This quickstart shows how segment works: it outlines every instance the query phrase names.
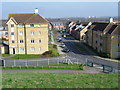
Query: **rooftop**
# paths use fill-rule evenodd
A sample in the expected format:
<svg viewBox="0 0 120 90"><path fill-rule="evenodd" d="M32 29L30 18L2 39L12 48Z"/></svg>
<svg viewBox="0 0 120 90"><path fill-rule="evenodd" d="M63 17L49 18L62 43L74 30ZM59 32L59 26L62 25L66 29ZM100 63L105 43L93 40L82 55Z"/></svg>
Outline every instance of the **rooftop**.
<svg viewBox="0 0 120 90"><path fill-rule="evenodd" d="M14 18L17 23L48 23L48 21L44 18L38 14L30 13L24 13L20 14L18 13L16 14L9 14L8 21L12 16Z"/></svg>

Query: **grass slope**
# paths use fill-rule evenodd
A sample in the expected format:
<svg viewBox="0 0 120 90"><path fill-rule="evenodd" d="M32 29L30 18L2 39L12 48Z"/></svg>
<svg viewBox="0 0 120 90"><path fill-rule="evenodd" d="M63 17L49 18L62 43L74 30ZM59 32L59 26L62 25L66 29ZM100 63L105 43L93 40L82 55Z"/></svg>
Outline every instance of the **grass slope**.
<svg viewBox="0 0 120 90"><path fill-rule="evenodd" d="M25 66L19 67L21 66L17 67L2 67L2 69L57 69L70 70L83 70L83 65L82 64L78 65L80 64L54 64L50 65L46 65L32 66L27 66L29 67Z"/></svg>
<svg viewBox="0 0 120 90"><path fill-rule="evenodd" d="M3 88L118 88L118 74L101 74L103 73L99 74L79 73L34 73L24 72L20 73L20 72L18 73L3 73L3 81L2 79L3 83Z"/></svg>

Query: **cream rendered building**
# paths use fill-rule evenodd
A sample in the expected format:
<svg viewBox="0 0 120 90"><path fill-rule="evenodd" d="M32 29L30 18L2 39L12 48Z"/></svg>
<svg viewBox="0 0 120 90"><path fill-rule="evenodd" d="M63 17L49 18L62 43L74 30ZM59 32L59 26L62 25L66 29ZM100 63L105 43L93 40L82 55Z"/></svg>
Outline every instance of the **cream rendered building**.
<svg viewBox="0 0 120 90"><path fill-rule="evenodd" d="M8 30L9 44L9 54L41 54L47 51L48 51L48 21L44 18L38 14L36 13L30 14L26 14L22 13L24 14L9 14L8 23L7 21L8 26Z"/></svg>

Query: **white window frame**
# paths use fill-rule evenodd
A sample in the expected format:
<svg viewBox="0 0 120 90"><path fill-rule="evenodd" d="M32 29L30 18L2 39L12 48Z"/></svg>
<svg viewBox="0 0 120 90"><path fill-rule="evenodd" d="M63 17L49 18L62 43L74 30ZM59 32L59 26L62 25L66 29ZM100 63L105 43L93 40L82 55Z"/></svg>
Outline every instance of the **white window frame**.
<svg viewBox="0 0 120 90"><path fill-rule="evenodd" d="M35 48L31 48L31 51L35 51Z"/></svg>
<svg viewBox="0 0 120 90"><path fill-rule="evenodd" d="M39 30L38 35L41 35L41 31L40 32Z"/></svg>
<svg viewBox="0 0 120 90"><path fill-rule="evenodd" d="M14 24L12 24L9 26L12 28L14 28ZM13 27L11 26L13 25Z"/></svg>
<svg viewBox="0 0 120 90"><path fill-rule="evenodd" d="M38 27L41 27L41 24L38 24Z"/></svg>
<svg viewBox="0 0 120 90"><path fill-rule="evenodd" d="M23 35L23 33L24 32L20 31L20 35Z"/></svg>
<svg viewBox="0 0 120 90"><path fill-rule="evenodd" d="M20 43L23 43L25 41L21 40L20 39Z"/></svg>
<svg viewBox="0 0 120 90"><path fill-rule="evenodd" d="M23 27L23 24L19 24L19 27Z"/></svg>
<svg viewBox="0 0 120 90"><path fill-rule="evenodd" d="M15 40L12 40L12 43L15 43Z"/></svg>
<svg viewBox="0 0 120 90"><path fill-rule="evenodd" d="M20 51L24 51L24 48L20 48Z"/></svg>
<svg viewBox="0 0 120 90"><path fill-rule="evenodd" d="M39 51L43 50L41 49L43 48L39 47Z"/></svg>
<svg viewBox="0 0 120 90"><path fill-rule="evenodd" d="M34 32L30 32L31 35L34 35Z"/></svg>
<svg viewBox="0 0 120 90"><path fill-rule="evenodd" d="M34 43L35 41L36 40L31 40L31 43Z"/></svg>
<svg viewBox="0 0 120 90"><path fill-rule="evenodd" d="M34 27L34 24L30 24L30 27Z"/></svg>
<svg viewBox="0 0 120 90"><path fill-rule="evenodd" d="M39 43L43 42L41 41L43 40L39 39Z"/></svg>

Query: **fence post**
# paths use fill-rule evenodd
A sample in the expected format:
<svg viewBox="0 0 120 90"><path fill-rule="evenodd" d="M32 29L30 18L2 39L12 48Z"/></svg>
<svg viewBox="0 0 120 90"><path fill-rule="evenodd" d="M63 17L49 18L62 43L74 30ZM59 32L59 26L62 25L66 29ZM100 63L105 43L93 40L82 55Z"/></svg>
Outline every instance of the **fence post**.
<svg viewBox="0 0 120 90"><path fill-rule="evenodd" d="M87 57L86 60L85 64L87 67L87 61L88 63Z"/></svg>
<svg viewBox="0 0 120 90"><path fill-rule="evenodd" d="M37 62L37 67L38 65L38 60Z"/></svg>
<svg viewBox="0 0 120 90"><path fill-rule="evenodd" d="M78 58L77 60L77 65L78 63Z"/></svg>
<svg viewBox="0 0 120 90"><path fill-rule="evenodd" d="M25 64L26 68L28 65L27 64L27 60L26 60Z"/></svg>
<svg viewBox="0 0 120 90"><path fill-rule="evenodd" d="M14 61L14 66L16 66L15 59Z"/></svg>
<svg viewBox="0 0 120 90"><path fill-rule="evenodd" d="M2 60L2 66L5 67L5 60Z"/></svg>
<svg viewBox="0 0 120 90"><path fill-rule="evenodd" d="M59 58L57 61L57 64L59 64Z"/></svg>
<svg viewBox="0 0 120 90"><path fill-rule="evenodd" d="M49 57L48 59L48 66L49 64Z"/></svg>

